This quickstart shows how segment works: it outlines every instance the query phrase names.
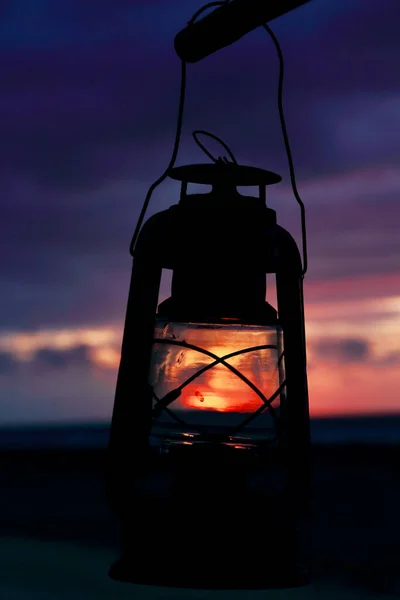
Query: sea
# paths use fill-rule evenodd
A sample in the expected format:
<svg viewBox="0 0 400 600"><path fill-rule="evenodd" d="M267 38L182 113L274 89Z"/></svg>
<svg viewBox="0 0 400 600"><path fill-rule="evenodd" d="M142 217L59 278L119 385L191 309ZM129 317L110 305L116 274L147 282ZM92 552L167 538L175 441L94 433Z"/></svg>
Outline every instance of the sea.
<svg viewBox="0 0 400 600"><path fill-rule="evenodd" d="M107 447L110 423L73 423L61 424L22 425L4 426L0 427L0 452L15 449L23 450L36 449L86 449L101 450ZM350 444L363 445L400 445L400 414L396 415L352 417L328 418L317 418L311 419L311 437L314 445L346 445Z"/></svg>

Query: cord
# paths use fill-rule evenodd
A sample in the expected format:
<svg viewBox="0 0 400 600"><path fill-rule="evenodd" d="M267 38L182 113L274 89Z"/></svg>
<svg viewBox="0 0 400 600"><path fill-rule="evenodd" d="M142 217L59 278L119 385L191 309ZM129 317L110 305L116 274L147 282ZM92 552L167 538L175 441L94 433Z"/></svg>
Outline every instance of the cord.
<svg viewBox="0 0 400 600"><path fill-rule="evenodd" d="M285 118L283 102L284 63L283 53L278 40L275 34L267 24L264 24L263 27L271 38L275 46L278 55L279 63L278 101L278 106L281 128L285 146L289 168L291 184L294 196L300 207L301 215L302 248L303 252L303 262L302 277L304 278L308 268L307 249L306 220L305 207L297 188L296 177L292 153Z"/></svg>

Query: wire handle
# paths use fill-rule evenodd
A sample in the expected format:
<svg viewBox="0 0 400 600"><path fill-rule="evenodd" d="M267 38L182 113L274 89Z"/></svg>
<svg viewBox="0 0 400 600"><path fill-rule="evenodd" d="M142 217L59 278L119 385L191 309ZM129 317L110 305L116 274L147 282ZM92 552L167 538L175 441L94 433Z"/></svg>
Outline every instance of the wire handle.
<svg viewBox="0 0 400 600"><path fill-rule="evenodd" d="M302 277L304 278L308 268L307 247L307 240L306 221L305 206L301 198L297 188L296 178L294 164L284 112L283 101L284 64L283 53L278 40L275 34L266 23L262 26L272 39L276 49L279 61L278 101L278 108L282 133L289 167L290 177L293 194L300 207L301 217L302 246L303 260Z"/></svg>

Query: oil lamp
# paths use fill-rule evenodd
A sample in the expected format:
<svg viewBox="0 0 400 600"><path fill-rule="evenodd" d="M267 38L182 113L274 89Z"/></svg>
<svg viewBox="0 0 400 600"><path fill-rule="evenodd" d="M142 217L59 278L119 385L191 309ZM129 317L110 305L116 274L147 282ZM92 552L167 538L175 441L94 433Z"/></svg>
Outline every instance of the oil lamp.
<svg viewBox="0 0 400 600"><path fill-rule="evenodd" d="M303 277L307 267L304 206L298 194L282 104L283 56L277 39L267 24L262 25L275 44L280 63L278 95L279 112L294 194L302 210L303 264L293 236L277 224L275 211L267 206L266 187L279 182L281 177L266 170L238 164L227 146L222 142L230 158L215 159L194 135L196 141L214 163L175 167L181 133L186 79L186 62L195 62L234 41L260 24L307 2L292 0L264 9L255 2L222 0L204 5L175 39L175 48L182 61L181 93L174 150L167 170L149 189L131 245L133 266L109 443L106 488L109 501L120 522L121 552L119 560L109 569L112 579L140 584L195 588L237 589L294 587L308 582L307 570L302 564L298 527L308 515L310 480L310 448L303 295ZM179 202L142 224L151 193L168 176L182 183ZM164 268L173 272L169 298L159 303L159 289ZM207 185L212 191L188 194L188 184ZM257 196L242 195L237 188L256 187ZM218 9L195 25L200 14L217 5Z"/></svg>
<svg viewBox="0 0 400 600"><path fill-rule="evenodd" d="M151 217L143 226L136 244L109 444L107 489L109 500L121 524L121 557L110 569L111 578L134 583L180 587L234 589L290 587L307 583L307 572L299 562L298 524L307 511L309 483L309 422L303 301L303 271L299 252L293 237L277 223L276 212L266 204L266 188L282 179L272 172L219 159L215 164L197 164L172 168L170 178L181 182L180 202ZM171 293L167 300L158 303L162 269L172 270ZM188 194L188 183L212 186L206 193ZM242 195L237 188L249 186L258 190L257 196ZM269 296L271 288L276 290L276 302Z"/></svg>

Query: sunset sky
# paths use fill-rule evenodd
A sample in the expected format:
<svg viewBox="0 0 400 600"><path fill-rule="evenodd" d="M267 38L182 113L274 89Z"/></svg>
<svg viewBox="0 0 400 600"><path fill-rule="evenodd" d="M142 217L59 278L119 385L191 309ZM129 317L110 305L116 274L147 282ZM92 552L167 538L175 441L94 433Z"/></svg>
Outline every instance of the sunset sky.
<svg viewBox="0 0 400 600"><path fill-rule="evenodd" d="M131 265L128 246L148 185L163 172L172 151L179 87L180 65L173 49L173 38L202 4L189 0L5 0L0 7L1 88L0 217L0 424L110 419ZM285 107L301 195L307 207L309 246L309 271L305 281L311 415L387 412L400 410L400 41L399 30L400 4L398 0L316 0L270 24L280 39L286 62ZM278 66L275 48L262 28L232 46L188 68L187 101L182 142L177 165L206 159L190 138L192 129L209 129L223 138L232 148L240 162L276 171L283 176L283 183L269 189L268 203L278 212L278 221L299 240L299 211L291 192L276 103ZM177 202L180 186L169 180L155 193L149 215Z"/></svg>

